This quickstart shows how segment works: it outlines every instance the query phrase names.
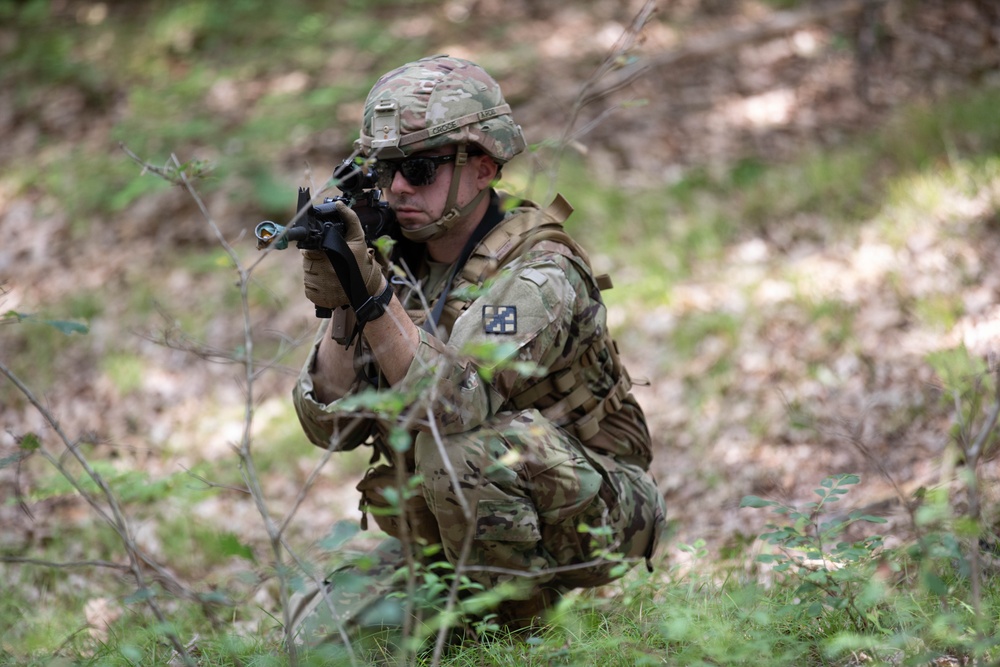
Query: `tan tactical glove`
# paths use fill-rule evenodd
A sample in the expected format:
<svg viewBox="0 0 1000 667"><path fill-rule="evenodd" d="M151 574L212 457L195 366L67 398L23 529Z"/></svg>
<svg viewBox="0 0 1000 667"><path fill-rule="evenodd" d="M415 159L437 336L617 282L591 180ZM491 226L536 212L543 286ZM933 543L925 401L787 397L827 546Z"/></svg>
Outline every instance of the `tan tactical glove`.
<svg viewBox="0 0 1000 667"><path fill-rule="evenodd" d="M304 278L304 289L306 297L318 307L328 308L332 310L342 306L349 305L349 300L332 265L324 252L317 250L302 250Z"/></svg>
<svg viewBox="0 0 1000 667"><path fill-rule="evenodd" d="M303 250L304 291L307 298L317 306L332 309L351 304L350 300L325 252L318 250ZM369 295L377 294L383 279L380 266L375 259L374 250L367 246L359 218L345 203L339 201L336 206L338 215L345 224L344 234L348 247L356 259L366 289Z"/></svg>

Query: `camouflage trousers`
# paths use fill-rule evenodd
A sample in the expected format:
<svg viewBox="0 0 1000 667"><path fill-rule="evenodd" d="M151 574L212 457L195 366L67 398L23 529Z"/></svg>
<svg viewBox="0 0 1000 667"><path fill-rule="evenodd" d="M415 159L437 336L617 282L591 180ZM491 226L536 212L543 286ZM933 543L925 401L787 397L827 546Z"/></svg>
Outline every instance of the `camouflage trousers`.
<svg viewBox="0 0 1000 667"><path fill-rule="evenodd" d="M665 505L652 477L642 469L588 449L533 410L503 414L488 427L438 439L424 432L417 436L413 451L413 468L404 478L413 480L410 493L399 494L399 472L388 464L372 468L358 486L363 503L384 531L404 545L438 547L445 560L487 591L505 582L518 584L515 599L508 599L497 608L501 620L513 627L530 623L566 589L604 585L623 573L622 560L633 563L651 557L664 525ZM384 584L369 586L365 592L371 599L392 589L390 559L401 557L388 554L376 569ZM324 617L337 610L337 604L320 605L314 592L312 609L296 608L297 619L315 612ZM340 606L345 611L339 621L350 625L357 616L357 605ZM328 618L318 626L330 630Z"/></svg>

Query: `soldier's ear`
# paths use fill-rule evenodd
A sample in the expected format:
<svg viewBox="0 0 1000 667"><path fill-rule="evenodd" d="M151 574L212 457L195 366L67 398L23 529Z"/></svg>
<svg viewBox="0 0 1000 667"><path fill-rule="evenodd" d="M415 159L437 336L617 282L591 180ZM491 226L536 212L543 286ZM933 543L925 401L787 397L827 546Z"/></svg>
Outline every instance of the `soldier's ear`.
<svg viewBox="0 0 1000 667"><path fill-rule="evenodd" d="M472 158L475 162L476 184L478 189L484 189L490 186L497 179L499 172L499 167L489 155L477 155Z"/></svg>

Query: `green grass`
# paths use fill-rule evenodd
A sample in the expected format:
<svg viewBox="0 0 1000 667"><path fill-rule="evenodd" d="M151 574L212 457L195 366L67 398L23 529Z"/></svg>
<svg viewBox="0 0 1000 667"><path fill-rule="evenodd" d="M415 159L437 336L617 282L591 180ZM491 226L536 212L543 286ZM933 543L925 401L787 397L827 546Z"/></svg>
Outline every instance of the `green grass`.
<svg viewBox="0 0 1000 667"><path fill-rule="evenodd" d="M765 585L760 579L770 561L748 568L749 553L739 553L725 566L696 545L689 550L695 560L688 566L662 564L652 575L638 568L600 595L586 591L571 594L554 610L547 628L515 636L499 631L447 648L442 665L589 665L598 654L603 665L692 664L737 665L759 664L762 659L773 665L849 665L861 649L877 664L921 664L945 656L982 656L999 641L986 621L1000 612L999 574L989 572L981 619L984 635L973 633L978 620L967 603L969 590L964 551L952 534L929 528L949 516L945 496L930 499L922 520L928 528L921 541L896 549L862 551L832 574L841 588L817 591L803 586L815 572L771 569ZM67 570L21 566L15 572L9 594L0 602L0 617L21 619L0 634L0 665L49 664L55 644L78 665L170 665L176 658L166 643L165 630L192 640L187 645L201 665L261 664L288 665L277 619L263 621L263 631L250 634L233 633L227 621L243 618L241 608L205 607L175 599L161 589L159 599L172 611L168 627L156 622L114 580L101 576L105 593L125 609L103 640L66 629L67 613L82 627L82 608L90 596L76 586ZM230 563L234 557L250 564L251 552L235 535L219 534L181 516L158 522L159 538L169 546L163 556L182 571L200 572ZM305 651L299 664L350 664L345 660L329 662L329 653ZM839 602L848 600L864 611L867 627L861 631ZM58 537L70 544L87 534L93 548L93 528L81 527ZM112 558L115 550L110 534L103 549L79 556ZM231 590L231 581L210 577L200 583ZM430 665L430 647L426 644L413 664ZM875 567L890 566L883 578L871 578ZM65 545L53 544L52 554L65 550Z"/></svg>
<svg viewBox="0 0 1000 667"><path fill-rule="evenodd" d="M960 578L952 578L947 599L954 605L951 612L941 613L938 600L930 591L904 592L888 587L871 587L869 602L879 629L859 634L833 610L809 614L790 586L766 587L734 576L721 585L705 574L680 575L674 570L672 580L635 574L627 576L614 599L576 594L557 610L549 628L516 637L501 631L446 649L442 664L451 667L467 666L560 665L592 664L595 655L608 667L639 665L752 665L765 661L770 665L849 665L861 649L877 664L924 664L938 657L983 654L993 646L966 633L973 618L956 603L965 590ZM103 665L133 664L170 665L171 651L164 646L162 628L130 613L99 646L82 636L70 644L81 651L91 645L86 664ZM193 645L200 665L259 664L289 665L275 628L255 637L203 631ZM302 665L351 664L346 660L328 662L329 652L301 651ZM195 612L172 628L184 636L206 620ZM415 665L430 665L429 645L418 654ZM1000 610L995 594L987 600L986 617Z"/></svg>

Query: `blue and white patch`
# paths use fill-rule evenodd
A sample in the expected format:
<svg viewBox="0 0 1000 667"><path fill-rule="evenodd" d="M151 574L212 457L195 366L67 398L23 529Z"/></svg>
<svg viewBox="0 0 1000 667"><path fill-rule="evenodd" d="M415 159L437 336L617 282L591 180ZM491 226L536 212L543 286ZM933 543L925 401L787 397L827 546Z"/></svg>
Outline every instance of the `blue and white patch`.
<svg viewBox="0 0 1000 667"><path fill-rule="evenodd" d="M504 335L515 334L517 331L517 314L515 306L488 306L483 306L483 332L489 334L499 334Z"/></svg>

